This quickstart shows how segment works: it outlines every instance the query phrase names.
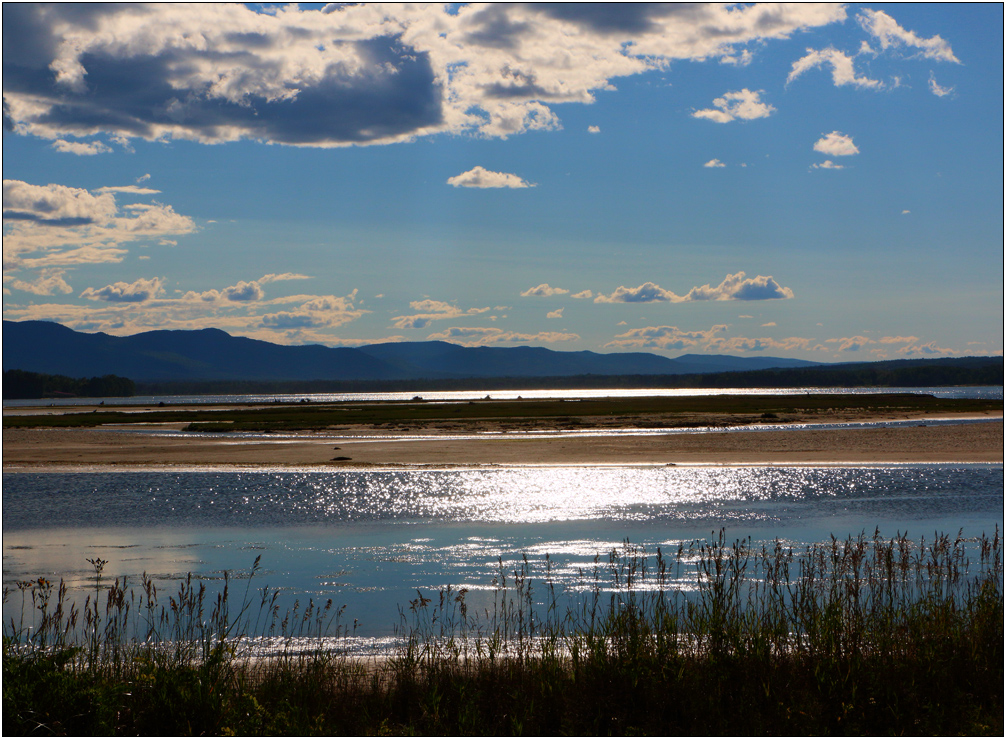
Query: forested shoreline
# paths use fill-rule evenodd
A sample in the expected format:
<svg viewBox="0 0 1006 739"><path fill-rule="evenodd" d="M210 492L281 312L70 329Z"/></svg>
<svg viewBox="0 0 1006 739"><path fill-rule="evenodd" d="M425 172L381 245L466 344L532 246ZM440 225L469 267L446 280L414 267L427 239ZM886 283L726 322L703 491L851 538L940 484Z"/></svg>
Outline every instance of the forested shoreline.
<svg viewBox="0 0 1006 739"><path fill-rule="evenodd" d="M106 375L101 377L73 378L61 375L51 375L20 370L8 370L3 372L3 399L36 399L78 397L129 397L134 395L136 390L135 383L131 379L114 375Z"/></svg>
<svg viewBox="0 0 1006 739"><path fill-rule="evenodd" d="M389 392L477 390L648 388L704 388L871 387L997 386L1004 384L1003 359L998 357L967 357L933 360L902 360L858 364L673 375L586 375L535 377L420 378L404 380L319 380L263 381L217 380L137 381L114 375L86 378L75 378L16 370L5 371L3 375L3 399L36 399L67 397L126 397L136 395L296 394L354 392Z"/></svg>

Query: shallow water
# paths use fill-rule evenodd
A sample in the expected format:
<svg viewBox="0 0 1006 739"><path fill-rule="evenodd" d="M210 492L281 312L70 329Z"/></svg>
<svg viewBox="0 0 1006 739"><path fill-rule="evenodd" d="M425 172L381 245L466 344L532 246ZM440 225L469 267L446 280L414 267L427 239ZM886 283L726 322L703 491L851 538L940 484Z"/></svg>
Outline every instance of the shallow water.
<svg viewBox="0 0 1006 739"><path fill-rule="evenodd" d="M215 588L225 572L246 577L257 555L262 561L249 592L265 585L281 589L284 607L309 598L347 606L345 620L357 619L360 636L388 636L411 598L449 584L467 587L475 608L486 598L500 563L510 571L525 555L535 577L544 576L546 555L559 588L576 588L580 571L628 539L651 553L726 529L727 537L798 546L878 530L887 538L900 533L931 538L935 531L971 537L993 532L1003 519L1003 464L879 465L837 468L729 467L566 467L407 471L20 473L3 475L3 586L33 577L65 578L74 598L81 600L96 585L88 557L109 560L103 575L136 583L144 571L153 577L162 593L170 593L189 571ZM3 614L7 622L21 603L8 597Z"/></svg>

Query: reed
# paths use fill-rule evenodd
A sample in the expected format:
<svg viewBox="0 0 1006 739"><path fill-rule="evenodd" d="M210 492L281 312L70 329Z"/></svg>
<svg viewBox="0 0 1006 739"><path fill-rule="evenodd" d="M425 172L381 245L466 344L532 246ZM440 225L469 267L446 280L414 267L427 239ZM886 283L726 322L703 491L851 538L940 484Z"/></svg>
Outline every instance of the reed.
<svg viewBox="0 0 1006 739"><path fill-rule="evenodd" d="M547 557L544 572L534 572L526 557L497 567L490 607L472 608L466 589L450 586L418 596L399 609L394 651L384 659L360 659L349 656L355 626L344 622L345 606L300 602L281 614L276 590L251 590L258 558L238 594L228 576L215 596L190 576L165 600L145 575L138 584L102 581L103 560L93 560L95 591L80 609L68 602L66 587L38 577L3 592L20 610L3 625L3 734L333 734L878 734L1003 734L1003 552L999 529L975 541L938 533L930 540L862 535L799 549L727 539L725 532L655 553L627 542L582 570L574 586L562 590ZM267 658L256 657L255 648L264 641L275 647Z"/></svg>

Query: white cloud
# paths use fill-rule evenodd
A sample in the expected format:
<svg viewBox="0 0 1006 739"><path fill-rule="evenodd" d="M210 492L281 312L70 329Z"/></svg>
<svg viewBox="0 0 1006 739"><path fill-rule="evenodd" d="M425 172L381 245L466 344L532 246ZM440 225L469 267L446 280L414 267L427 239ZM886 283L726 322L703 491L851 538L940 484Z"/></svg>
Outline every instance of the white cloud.
<svg viewBox="0 0 1006 739"><path fill-rule="evenodd" d="M473 169L448 179L446 183L455 187L478 188L507 188L516 189L536 186L527 182L520 177L514 174L491 171L476 165Z"/></svg>
<svg viewBox="0 0 1006 739"><path fill-rule="evenodd" d="M161 278L145 279L141 278L131 283L117 282L98 289L86 288L79 297L91 300L100 300L105 302L126 303L143 303L151 300L164 292Z"/></svg>
<svg viewBox="0 0 1006 739"><path fill-rule="evenodd" d="M949 44L937 34L927 39L903 28L888 14L880 10L864 9L855 18L863 28L878 40L882 49L905 47L917 49L923 57L940 61L959 63Z"/></svg>
<svg viewBox="0 0 1006 739"><path fill-rule="evenodd" d="M493 344L530 343L554 343L579 340L580 336L574 333L560 332L542 332L531 334L508 331L496 328L486 327L452 327L440 332L429 335L427 340L441 340L468 346L481 346Z"/></svg>
<svg viewBox="0 0 1006 739"><path fill-rule="evenodd" d="M297 280L314 279L310 276L296 273L284 273L276 274L270 273L263 276L256 281L260 284L266 284L270 282ZM378 298L384 296L377 295Z"/></svg>
<svg viewBox="0 0 1006 739"><path fill-rule="evenodd" d="M600 126L592 125L588 127L588 132L592 134L597 134L601 132Z"/></svg>
<svg viewBox="0 0 1006 739"><path fill-rule="evenodd" d="M167 236L191 233L196 230L195 223L188 217L177 213L167 204L117 204L113 189L91 192L83 189L54 184L39 186L16 180L3 180L3 251L4 269L60 267L82 264L121 261L126 253L126 244L153 240L163 242Z"/></svg>
<svg viewBox="0 0 1006 739"><path fill-rule="evenodd" d="M183 329L220 328L231 333L283 343L340 343L339 339L324 331L353 321L370 312L355 306L356 290L345 296L325 295L297 295L265 300L232 300L227 297L254 297L254 290L247 292L248 282L240 282L230 288L200 292L189 291L176 298L163 298L163 280L155 278L131 283L117 283L100 288L88 288L81 295L95 302L85 305L74 305L50 303L22 305L5 304L5 318L13 320L51 320L79 330L102 331L117 335L127 335L151 329ZM264 312L263 307L290 303L294 308L277 312ZM241 294L241 285L245 285L246 295Z"/></svg>
<svg viewBox="0 0 1006 739"><path fill-rule="evenodd" d="M722 168L727 166L723 162L716 158L714 158L703 164L703 167L710 168Z"/></svg>
<svg viewBox="0 0 1006 739"><path fill-rule="evenodd" d="M907 209L905 209L901 211L902 216L903 215L906 215L911 213L911 211Z"/></svg>
<svg viewBox="0 0 1006 739"><path fill-rule="evenodd" d="M126 186L111 186L98 188L93 192L102 193L118 193L140 195L149 195L158 194L162 191L154 189L141 187L134 185L128 185Z"/></svg>
<svg viewBox="0 0 1006 739"><path fill-rule="evenodd" d="M411 301L410 306L413 310L422 311L418 314L397 316L392 319L392 326L399 329L419 329L428 327L434 321L455 318L467 315L479 315L490 311L490 307L478 308L472 308L465 310L447 302L426 299L421 301Z"/></svg>
<svg viewBox="0 0 1006 739"><path fill-rule="evenodd" d="M753 47L846 19L843 5L810 3L765 6L728 4L662 5L626 4L616 13L591 4L390 5L346 4L317 9L288 5L260 12L241 4L5 5L5 54L19 62L5 70L4 81L11 122L16 131L52 138L106 134L128 146L128 139L184 138L209 143L247 139L301 146L337 146L404 141L444 132L504 137L532 130L558 129L561 125L550 105L593 102L596 91L613 89L613 80L669 66L675 59L747 64Z"/></svg>
<svg viewBox="0 0 1006 739"><path fill-rule="evenodd" d="M698 349L709 352L720 353L732 353L770 351L826 351L826 347L817 343L812 338L792 337L777 339L765 337L727 337L722 335L730 328L726 325L718 324L704 330L685 331L675 326L654 326L632 329L616 336L614 340L605 345L606 348L663 350L664 351L686 351Z"/></svg>
<svg viewBox="0 0 1006 739"><path fill-rule="evenodd" d="M814 150L821 153L832 156L849 156L859 154L859 150L854 143L852 137L848 136L837 131L834 131L825 135L812 146Z"/></svg>
<svg viewBox="0 0 1006 739"><path fill-rule="evenodd" d="M610 295L599 295L595 298L594 303L635 303L664 302L678 303L711 300L748 300L789 299L795 296L790 288L782 287L770 276L758 276L748 279L744 271L734 274L728 274L720 284L714 287L708 284L690 289L688 293L682 296L664 289L652 282L648 282L635 288L620 286Z"/></svg>
<svg viewBox="0 0 1006 739"><path fill-rule="evenodd" d="M830 47L822 50L807 49L806 55L793 63L792 68L787 78L787 84L811 69L823 66L831 66L834 86L853 85L857 87L872 89L880 89L884 85L879 81L864 77L857 76L854 69L853 59L843 52Z"/></svg>
<svg viewBox="0 0 1006 739"><path fill-rule="evenodd" d="M11 277L10 286L15 289L39 295L52 295L57 292L68 294L74 290L64 279L66 271L62 269L50 269L42 269L36 280L26 281Z"/></svg>
<svg viewBox="0 0 1006 739"><path fill-rule="evenodd" d="M564 308L558 308L557 310L551 311L546 314L546 317L550 319L556 319L563 318L563 314Z"/></svg>
<svg viewBox="0 0 1006 739"><path fill-rule="evenodd" d="M930 92L939 97L945 97L951 95L954 91L954 87L944 87L939 85L936 81L934 75L930 72L929 83Z"/></svg>
<svg viewBox="0 0 1006 739"><path fill-rule="evenodd" d="M588 289L572 294L570 297L576 299L589 299L593 297L592 291Z"/></svg>
<svg viewBox="0 0 1006 739"><path fill-rule="evenodd" d="M546 282L520 293L522 297L527 297L531 296L544 297L556 295L561 295L569 293L569 290L557 287L552 287Z"/></svg>
<svg viewBox="0 0 1006 739"><path fill-rule="evenodd" d="M728 55L721 57L720 62L723 64L727 64L739 67L746 67L753 61L753 55L748 49L744 49L740 54L734 55Z"/></svg>
<svg viewBox="0 0 1006 739"><path fill-rule="evenodd" d="M96 196L86 190L58 185L36 186L17 180L3 180L3 218L8 220L69 225L106 221L112 218L117 210L114 197L103 193Z"/></svg>
<svg viewBox="0 0 1006 739"><path fill-rule="evenodd" d="M701 287L694 287L684 296L683 301L712 300L749 300L790 299L794 297L794 293L790 288L782 287L770 276L758 276L748 279L744 271L732 275L728 274L718 286L712 287L708 284Z"/></svg>
<svg viewBox="0 0 1006 739"><path fill-rule="evenodd" d="M92 142L74 142L58 139L50 146L57 151L65 153L69 153L81 156L90 156L110 152L113 150L103 143L98 141Z"/></svg>
<svg viewBox="0 0 1006 739"><path fill-rule="evenodd" d="M595 303L622 303L679 302L679 296L670 291L665 290L653 282L647 282L637 287L631 288L620 286L610 295L599 294L594 300Z"/></svg>
<svg viewBox="0 0 1006 739"><path fill-rule="evenodd" d="M726 92L722 97L714 99L713 108L695 111L692 116L698 118L704 118L720 123L730 122L736 119L751 120L766 117L776 110L772 105L763 102L758 98L763 91L752 91L745 88L739 91Z"/></svg>
<svg viewBox="0 0 1006 739"><path fill-rule="evenodd" d="M811 169L831 169L836 170L845 169L844 165L837 164L831 160L826 160L820 163L815 163L811 165Z"/></svg>
<svg viewBox="0 0 1006 739"><path fill-rule="evenodd" d="M706 330L690 331L684 331L675 326L655 326L632 329L624 333L617 335L613 341L605 344L605 348L679 350L691 348L712 340L717 334L729 329L727 325L719 324Z"/></svg>
<svg viewBox="0 0 1006 739"><path fill-rule="evenodd" d="M789 352L798 350L803 351L827 351L826 347L812 339L800 337L790 337L779 339L764 337L753 338L749 337L715 337L704 345L705 350L718 353L729 352L733 353L746 352L777 351Z"/></svg>
<svg viewBox="0 0 1006 739"><path fill-rule="evenodd" d="M838 352L858 352L866 346L872 344L876 344L876 341L867 337L860 335L838 338L831 338L826 340L826 343L831 343L838 344Z"/></svg>
<svg viewBox="0 0 1006 739"><path fill-rule="evenodd" d="M886 344L896 343L907 344L913 343L919 341L919 338L914 336L888 336L879 339L879 343Z"/></svg>

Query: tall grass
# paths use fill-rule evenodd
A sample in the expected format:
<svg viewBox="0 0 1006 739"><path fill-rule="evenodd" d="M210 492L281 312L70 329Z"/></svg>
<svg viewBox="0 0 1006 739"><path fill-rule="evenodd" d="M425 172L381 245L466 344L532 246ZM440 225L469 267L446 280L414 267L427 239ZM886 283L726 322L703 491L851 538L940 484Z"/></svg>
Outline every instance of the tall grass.
<svg viewBox="0 0 1006 739"><path fill-rule="evenodd" d="M396 647L386 659L361 660L349 656L350 627L333 603L298 605L281 614L275 590L252 591L250 575L241 596L232 595L230 577L215 598L189 576L165 602L145 575L136 589L124 582L102 583L103 560L93 560L95 591L80 610L68 603L66 589L42 578L17 584L3 599L20 598L20 615L3 625L3 729L5 734L380 733L469 734L811 734L828 733L1001 734L1003 727L1003 552L998 527L993 536L974 541L938 534L931 541L862 536L798 549L728 540L724 534L652 553L628 542L580 571L572 588L560 589L549 557L543 573L534 573L526 557L512 563L498 562L490 606L472 607L467 589L450 586L417 597L399 609ZM259 635L281 643L268 658L249 658Z"/></svg>

